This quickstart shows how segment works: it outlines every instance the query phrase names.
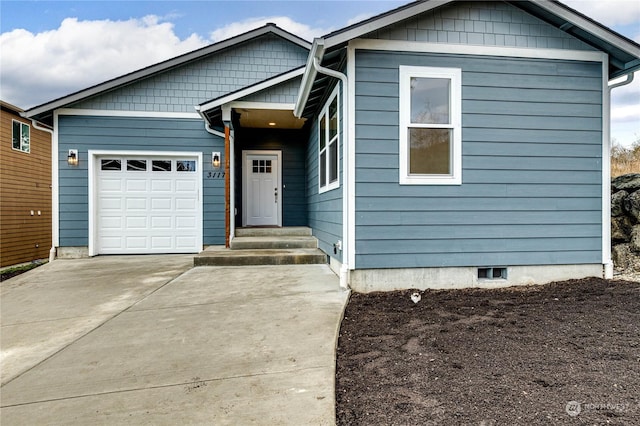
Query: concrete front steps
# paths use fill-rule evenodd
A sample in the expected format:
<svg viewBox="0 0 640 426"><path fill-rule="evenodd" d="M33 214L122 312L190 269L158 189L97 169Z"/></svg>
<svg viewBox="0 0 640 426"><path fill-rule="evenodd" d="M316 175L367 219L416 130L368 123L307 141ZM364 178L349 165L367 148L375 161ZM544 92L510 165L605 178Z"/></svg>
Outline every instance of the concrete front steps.
<svg viewBox="0 0 640 426"><path fill-rule="evenodd" d="M306 227L285 227L283 228L242 228L236 229L236 237L231 241L229 249L218 246L211 246L194 258L194 266L229 266L262 265L316 264L325 264L327 260L326 255L317 248L317 239L311 235L311 229Z"/></svg>

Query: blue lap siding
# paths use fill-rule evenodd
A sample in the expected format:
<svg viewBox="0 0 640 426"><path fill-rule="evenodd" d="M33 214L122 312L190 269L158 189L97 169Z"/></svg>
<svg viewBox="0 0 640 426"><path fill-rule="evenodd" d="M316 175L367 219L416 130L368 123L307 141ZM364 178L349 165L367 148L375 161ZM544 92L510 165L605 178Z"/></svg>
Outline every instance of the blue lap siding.
<svg viewBox="0 0 640 426"><path fill-rule="evenodd" d="M63 116L59 117L59 153L60 246L88 246L88 150L133 151L149 151L150 155L170 151L203 152L203 166L200 171L203 175L203 244L224 244L225 235L224 206L224 180L208 176L211 171L211 151L224 152L224 140L206 132L202 120L192 119L122 118L78 116ZM66 158L69 149L78 149L80 161L77 167L68 166Z"/></svg>
<svg viewBox="0 0 640 426"><path fill-rule="evenodd" d="M391 52L356 51L356 268L371 268L601 263L602 74L601 63L554 60L502 58ZM399 185L398 69L400 65L462 68L462 186Z"/></svg>
<svg viewBox="0 0 640 426"><path fill-rule="evenodd" d="M310 129L309 142L307 146L306 155L307 180L306 184L307 196L308 222L313 231L313 235L319 240L319 249L342 262L342 251L334 252L334 244L339 240L343 240L343 171L344 167L343 156L344 130L342 125L343 121L344 111L342 104L342 94L338 90L338 101L340 125L338 126L340 130L338 151L339 161L339 177L340 187L323 193L319 192L318 161L319 152L318 137L318 116L314 117L314 121ZM333 87L329 92L334 91Z"/></svg>

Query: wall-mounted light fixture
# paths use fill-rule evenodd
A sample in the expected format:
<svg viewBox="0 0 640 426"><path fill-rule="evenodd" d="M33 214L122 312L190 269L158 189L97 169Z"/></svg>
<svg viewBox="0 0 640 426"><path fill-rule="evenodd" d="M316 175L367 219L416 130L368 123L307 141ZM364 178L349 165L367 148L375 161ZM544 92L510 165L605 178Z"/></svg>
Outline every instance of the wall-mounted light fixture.
<svg viewBox="0 0 640 426"><path fill-rule="evenodd" d="M77 166L78 164L78 150L76 149L69 149L67 159L68 165L73 166Z"/></svg>
<svg viewBox="0 0 640 426"><path fill-rule="evenodd" d="M220 152L213 152L212 155L212 167L216 169L219 169L220 167Z"/></svg>

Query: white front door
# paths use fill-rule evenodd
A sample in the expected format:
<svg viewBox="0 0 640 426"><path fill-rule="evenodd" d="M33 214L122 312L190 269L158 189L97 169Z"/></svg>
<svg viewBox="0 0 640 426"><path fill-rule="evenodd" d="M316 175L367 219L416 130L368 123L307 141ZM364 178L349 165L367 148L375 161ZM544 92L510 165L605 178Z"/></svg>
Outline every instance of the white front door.
<svg viewBox="0 0 640 426"><path fill-rule="evenodd" d="M243 226L281 226L281 210L280 167L280 151L244 151L243 156Z"/></svg>

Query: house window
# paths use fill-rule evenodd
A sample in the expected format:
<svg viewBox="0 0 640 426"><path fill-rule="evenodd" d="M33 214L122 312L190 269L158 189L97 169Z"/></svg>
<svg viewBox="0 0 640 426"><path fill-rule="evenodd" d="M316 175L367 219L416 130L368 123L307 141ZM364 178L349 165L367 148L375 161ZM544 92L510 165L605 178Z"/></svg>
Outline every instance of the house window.
<svg viewBox="0 0 640 426"><path fill-rule="evenodd" d="M12 148L16 150L28 153L30 152L30 127L28 124L20 122L21 121L12 120Z"/></svg>
<svg viewBox="0 0 640 426"><path fill-rule="evenodd" d="M399 73L399 104L400 124L399 147L400 161L399 165L400 173L400 184L446 184L457 185L461 184L461 70L456 68L444 68L400 66Z"/></svg>
<svg viewBox="0 0 640 426"><path fill-rule="evenodd" d="M339 123L338 87L330 96L329 100L321 112L319 122L319 155L318 159L319 179L319 192L321 193L339 187L339 131L338 127Z"/></svg>

